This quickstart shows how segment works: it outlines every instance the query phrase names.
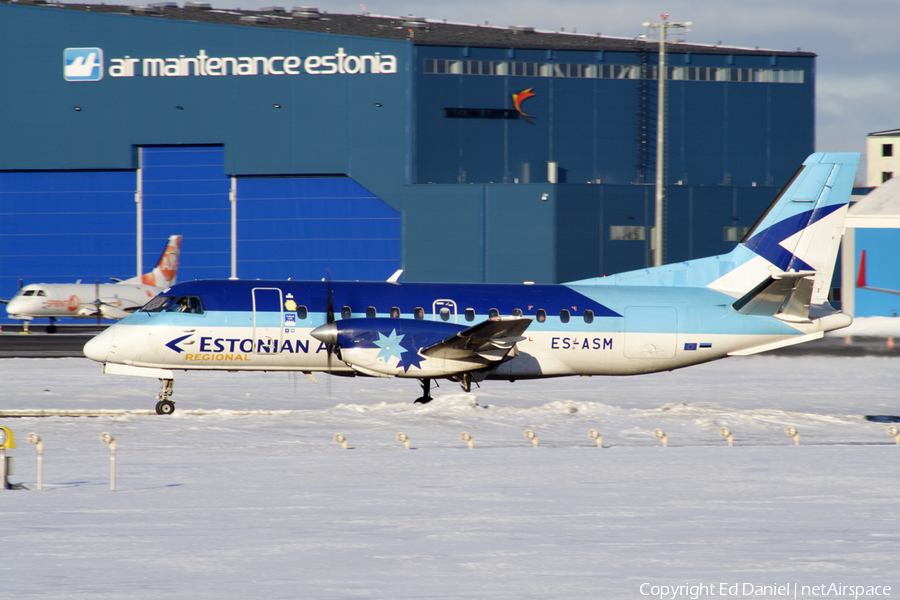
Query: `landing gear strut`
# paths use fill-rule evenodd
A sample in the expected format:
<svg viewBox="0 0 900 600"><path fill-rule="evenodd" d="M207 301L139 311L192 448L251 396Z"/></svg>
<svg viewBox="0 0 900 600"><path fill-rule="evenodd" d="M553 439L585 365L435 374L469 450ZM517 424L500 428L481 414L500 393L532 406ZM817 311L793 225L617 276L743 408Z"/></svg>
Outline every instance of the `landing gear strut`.
<svg viewBox="0 0 900 600"><path fill-rule="evenodd" d="M164 379L160 378L160 391L157 397L158 401L155 408L158 415L168 415L173 413L175 409L174 402L168 398L174 393L174 381L171 379Z"/></svg>
<svg viewBox="0 0 900 600"><path fill-rule="evenodd" d="M427 378L420 381L423 392L423 396L417 399L414 403L426 404L433 400L430 391L432 379Z"/></svg>

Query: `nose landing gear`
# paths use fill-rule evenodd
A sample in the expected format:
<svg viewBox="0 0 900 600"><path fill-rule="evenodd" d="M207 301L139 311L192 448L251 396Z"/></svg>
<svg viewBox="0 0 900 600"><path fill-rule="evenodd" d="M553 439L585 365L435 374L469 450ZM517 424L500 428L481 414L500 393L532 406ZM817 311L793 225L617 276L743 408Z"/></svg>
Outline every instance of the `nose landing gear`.
<svg viewBox="0 0 900 600"><path fill-rule="evenodd" d="M427 378L425 379L421 379L420 381L423 392L423 396L417 399L416 399L414 403L424 404L429 403L433 399L430 392L431 386L431 379Z"/></svg>
<svg viewBox="0 0 900 600"><path fill-rule="evenodd" d="M160 391L157 397L158 401L155 408L157 415L168 415L173 413L175 409L175 403L168 398L174 393L174 381L171 379L160 379Z"/></svg>

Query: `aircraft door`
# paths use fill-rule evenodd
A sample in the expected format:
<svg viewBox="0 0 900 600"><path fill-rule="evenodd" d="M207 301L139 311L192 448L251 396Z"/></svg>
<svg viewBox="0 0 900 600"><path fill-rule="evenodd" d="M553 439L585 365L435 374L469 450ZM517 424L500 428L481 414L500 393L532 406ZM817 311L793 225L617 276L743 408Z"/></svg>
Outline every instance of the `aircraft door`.
<svg viewBox="0 0 900 600"><path fill-rule="evenodd" d="M436 321L457 323L457 306L454 300L446 299L438 299L433 302L433 321Z"/></svg>
<svg viewBox="0 0 900 600"><path fill-rule="evenodd" d="M626 307L625 318L624 356L628 358L649 359L669 359L674 357L676 353L677 329L677 310L672 307L639 307L632 306Z"/></svg>
<svg viewBox="0 0 900 600"><path fill-rule="evenodd" d="M284 307L282 290L278 288L252 288L253 310L253 352L259 354L276 354L280 352L282 346L284 329Z"/></svg>

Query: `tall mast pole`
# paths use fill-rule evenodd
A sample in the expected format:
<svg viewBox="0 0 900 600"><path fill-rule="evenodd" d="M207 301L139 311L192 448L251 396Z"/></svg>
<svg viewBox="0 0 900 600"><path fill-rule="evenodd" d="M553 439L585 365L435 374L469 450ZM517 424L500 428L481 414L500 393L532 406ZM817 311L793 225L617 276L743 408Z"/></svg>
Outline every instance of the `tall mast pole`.
<svg viewBox="0 0 900 600"><path fill-rule="evenodd" d="M689 22L679 23L667 21L669 14L661 14L662 21L658 23L643 23L644 26L658 31L659 47L659 55L657 72L658 86L657 119L657 136L654 221L651 238L651 266L662 266L664 259L665 197L666 126L666 84L667 80L666 47L666 32L669 27L679 28L685 31L689 31L683 28L693 24Z"/></svg>

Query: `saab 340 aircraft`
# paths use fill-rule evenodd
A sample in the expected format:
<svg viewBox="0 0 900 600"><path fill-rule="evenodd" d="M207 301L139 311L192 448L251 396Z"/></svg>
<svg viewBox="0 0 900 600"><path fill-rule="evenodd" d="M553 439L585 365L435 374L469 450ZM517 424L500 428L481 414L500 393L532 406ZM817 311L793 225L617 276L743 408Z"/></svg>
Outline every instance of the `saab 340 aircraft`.
<svg viewBox="0 0 900 600"><path fill-rule="evenodd" d="M50 318L51 327L59 317L123 319L131 314L164 289L176 283L182 236L174 235L169 237L167 244L156 266L152 271L136 277L110 284L93 283L53 284L38 283L24 286L7 304L6 311L11 318L26 321L25 332L28 332L28 322L35 318Z"/></svg>
<svg viewBox="0 0 900 600"><path fill-rule="evenodd" d="M172 413L173 370L213 370L300 371L310 376L318 370L336 375L415 378L421 381L423 394L416 402L430 402L432 379L458 381L466 391L483 380L510 380L566 376L631 375L677 369L735 355L747 355L823 337L824 332L848 326L853 319L829 306L827 299L859 156L854 153L817 153L811 155L737 247L729 254L557 285L453 284L374 282L203 280L179 284L162 292L138 312L105 330L85 345L85 356L104 364L104 373L157 377L162 382L156 409L159 414Z"/></svg>

